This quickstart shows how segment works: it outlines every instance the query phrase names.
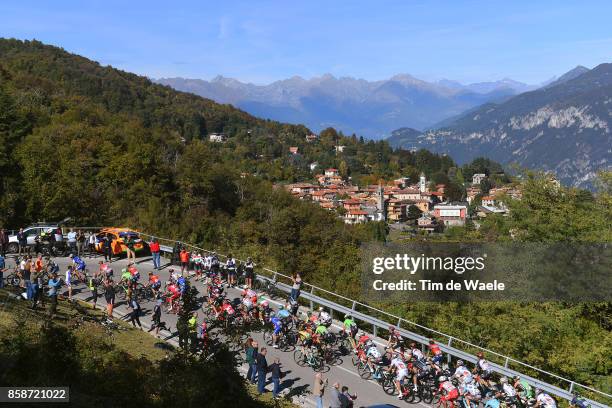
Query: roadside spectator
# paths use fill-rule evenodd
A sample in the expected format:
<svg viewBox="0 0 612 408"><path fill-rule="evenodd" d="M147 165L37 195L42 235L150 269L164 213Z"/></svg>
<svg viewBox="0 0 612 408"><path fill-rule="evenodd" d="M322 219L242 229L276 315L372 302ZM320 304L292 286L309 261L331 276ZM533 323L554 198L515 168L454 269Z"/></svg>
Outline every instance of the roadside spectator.
<svg viewBox="0 0 612 408"><path fill-rule="evenodd" d="M352 395L349 393L348 388L347 386L342 386L341 391L340 399L341 399L342 408L353 408L354 404L353 401L357 399L357 395L356 394Z"/></svg>
<svg viewBox="0 0 612 408"><path fill-rule="evenodd" d="M30 280L32 271L35 270L32 263L30 262L25 269L22 275L22 278L25 284L26 292L26 296L28 300L32 300L32 287L31 282Z"/></svg>
<svg viewBox="0 0 612 408"><path fill-rule="evenodd" d="M99 278L95 276L89 276L88 278L87 276L88 282L88 287L91 292L92 296L92 309L95 309L96 307L98 295L98 290Z"/></svg>
<svg viewBox="0 0 612 408"><path fill-rule="evenodd" d="M181 265L181 275L185 276L183 275L186 270L188 274L189 268L190 255L188 251L183 247L180 252L179 256Z"/></svg>
<svg viewBox="0 0 612 408"><path fill-rule="evenodd" d="M95 234L92 231L89 236L88 243L89 250L90 256L95 256L96 250L96 243L97 239Z"/></svg>
<svg viewBox="0 0 612 408"><path fill-rule="evenodd" d="M82 257L84 253L84 248L86 240L86 238L82 230L78 230L77 235L77 256Z"/></svg>
<svg viewBox="0 0 612 408"><path fill-rule="evenodd" d="M65 282L67 288L68 294L68 300L71 301L72 299L72 282L73 266L68 266L68 267L65 274L66 277Z"/></svg>
<svg viewBox="0 0 612 408"><path fill-rule="evenodd" d="M280 379L282 375L281 368L280 359L275 357L273 364L270 366L271 378L273 385L273 398L277 400L280 390Z"/></svg>
<svg viewBox="0 0 612 408"><path fill-rule="evenodd" d="M329 407L332 408L340 408L342 407L341 396L340 386L338 382L335 382L332 387L329 394L329 398L330 402Z"/></svg>
<svg viewBox="0 0 612 408"><path fill-rule="evenodd" d="M131 234L128 233L126 237L125 239L124 237L124 242L126 249L126 250L127 257L128 263L131 259L133 263L136 263L135 248L135 243L133 238Z"/></svg>
<svg viewBox="0 0 612 408"><path fill-rule="evenodd" d="M268 369L268 364L266 358L267 350L264 346L259 352L256 357L257 371L258 379L257 377L258 387L258 393L262 395L265 391L266 380Z"/></svg>
<svg viewBox="0 0 612 408"><path fill-rule="evenodd" d="M292 276L292 281L293 283L291 292L290 296L293 300L297 301L298 298L300 294L301 284L302 286L302 280L300 274L296 272L294 272Z"/></svg>
<svg viewBox="0 0 612 408"><path fill-rule="evenodd" d="M157 239L158 238L153 238L149 243L149 248L152 256L152 260L154 265L154 269L160 269L161 266L160 261L160 245Z"/></svg>
<svg viewBox="0 0 612 408"><path fill-rule="evenodd" d="M323 380L323 377L321 373L316 373L314 381L313 392L312 392L316 402L317 408L323 408L323 397L326 385L327 385L328 381L327 379Z"/></svg>
<svg viewBox="0 0 612 408"><path fill-rule="evenodd" d="M135 328L137 323L138 327L142 330L142 326L139 317L141 310L141 308L139 304L136 299L136 296L132 296L130 293L130 297L128 299L128 303L130 310L131 308L130 317L130 321Z"/></svg>
<svg viewBox="0 0 612 408"><path fill-rule="evenodd" d="M112 321L114 304L115 302L115 291L114 282L110 276L106 278L104 284L105 294L105 298L107 305L107 317L109 321Z"/></svg>
<svg viewBox="0 0 612 408"><path fill-rule="evenodd" d="M30 289L32 305L31 308L35 310L38 302L39 294L39 289L40 291L39 285L42 268L38 269L37 267L33 267L30 276Z"/></svg>
<svg viewBox="0 0 612 408"><path fill-rule="evenodd" d="M112 253L113 255L112 246L112 235L107 233L104 237L103 246L103 250L105 261L108 261L110 264L112 261Z"/></svg>
<svg viewBox="0 0 612 408"><path fill-rule="evenodd" d="M8 270L8 268L6 268L6 262L4 254L0 253L0 288L3 288L4 286L4 278L3 276L4 272Z"/></svg>
<svg viewBox="0 0 612 408"><path fill-rule="evenodd" d="M50 279L47 284L49 288L48 295L50 299L49 314L49 318L53 318L56 312L57 306L57 300L58 290L61 285L61 281L58 276L56 272L53 272Z"/></svg>
<svg viewBox="0 0 612 408"><path fill-rule="evenodd" d="M158 296L153 310L152 317L152 325L148 332L155 330L156 337L159 337L159 332L162 327L166 328L165 327L165 323L161 321L163 299Z"/></svg>
<svg viewBox="0 0 612 408"><path fill-rule="evenodd" d="M257 353L257 342L253 340L250 336L245 343L246 361L249 366L247 373L247 380L252 383L256 383L255 382L257 371L256 359Z"/></svg>
<svg viewBox="0 0 612 408"><path fill-rule="evenodd" d="M255 277L254 270L255 265L253 262L251 257L248 257L244 267L245 273L245 287L251 289L253 285L253 281Z"/></svg>
<svg viewBox="0 0 612 408"><path fill-rule="evenodd" d="M71 253L76 254L77 246L76 248L77 242L77 233L73 230L75 229L70 229L70 231L67 235L67 240L69 249Z"/></svg>
<svg viewBox="0 0 612 408"><path fill-rule="evenodd" d="M20 257L22 254L25 255L28 249L27 246L27 237L23 230L23 228L20 228L19 232L17 234L17 238L19 249L18 255L19 253Z"/></svg>
<svg viewBox="0 0 612 408"><path fill-rule="evenodd" d="M7 231L3 228L1 229L0 230L0 255L5 258L9 237Z"/></svg>

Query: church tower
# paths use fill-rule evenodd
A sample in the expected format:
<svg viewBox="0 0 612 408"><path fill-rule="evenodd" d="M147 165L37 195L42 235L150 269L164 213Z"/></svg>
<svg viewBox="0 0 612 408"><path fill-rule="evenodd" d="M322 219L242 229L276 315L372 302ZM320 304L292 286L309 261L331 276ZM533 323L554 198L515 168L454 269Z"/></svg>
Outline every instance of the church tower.
<svg viewBox="0 0 612 408"><path fill-rule="evenodd" d="M426 180L425 175L423 172L420 174L419 189L421 193L424 193L426 190Z"/></svg>
<svg viewBox="0 0 612 408"><path fill-rule="evenodd" d="M386 212L385 205L384 190L382 184L382 179L381 181L380 179L379 184L377 191L377 209L378 217L377 217L379 221L383 221L386 220Z"/></svg>

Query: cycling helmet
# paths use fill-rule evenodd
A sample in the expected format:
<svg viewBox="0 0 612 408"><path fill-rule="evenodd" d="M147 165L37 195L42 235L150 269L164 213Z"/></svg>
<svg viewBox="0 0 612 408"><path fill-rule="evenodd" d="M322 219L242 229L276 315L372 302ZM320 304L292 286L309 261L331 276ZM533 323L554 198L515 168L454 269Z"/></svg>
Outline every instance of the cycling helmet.
<svg viewBox="0 0 612 408"><path fill-rule="evenodd" d="M284 309L284 305L280 304L282 305L279 305L279 309L281 310Z"/></svg>
<svg viewBox="0 0 612 408"><path fill-rule="evenodd" d="M74 258L74 254L71 253L69 256L69 258Z"/></svg>
<svg viewBox="0 0 612 408"><path fill-rule="evenodd" d="M500 383L502 384L506 384L508 383L508 379L505 377L501 377L500 379Z"/></svg>
<svg viewBox="0 0 612 408"><path fill-rule="evenodd" d="M439 382L443 382L447 381L447 377L445 376L440 376L439 378Z"/></svg>
<svg viewBox="0 0 612 408"><path fill-rule="evenodd" d="M532 398L527 401L527 405L528 407L532 407L536 405L537 401L534 399Z"/></svg>
<svg viewBox="0 0 612 408"><path fill-rule="evenodd" d="M269 302L266 300L265 300L260 304L264 307L268 307L269 306Z"/></svg>
<svg viewBox="0 0 612 408"><path fill-rule="evenodd" d="M351 314L345 314L344 317L345 319L349 319L353 317L352 316Z"/></svg>
<svg viewBox="0 0 612 408"><path fill-rule="evenodd" d="M319 307L318 310L320 312L321 312L325 309L323 307Z"/></svg>
<svg viewBox="0 0 612 408"><path fill-rule="evenodd" d="M542 393L543 391L541 389L537 388L535 390L535 395L538 395Z"/></svg>
<svg viewBox="0 0 612 408"><path fill-rule="evenodd" d="M149 270L148 275L153 275L153 273L154 272L150 271Z"/></svg>
<svg viewBox="0 0 612 408"><path fill-rule="evenodd" d="M456 362L456 366L462 366L464 365L464 361L463 360L459 360Z"/></svg>

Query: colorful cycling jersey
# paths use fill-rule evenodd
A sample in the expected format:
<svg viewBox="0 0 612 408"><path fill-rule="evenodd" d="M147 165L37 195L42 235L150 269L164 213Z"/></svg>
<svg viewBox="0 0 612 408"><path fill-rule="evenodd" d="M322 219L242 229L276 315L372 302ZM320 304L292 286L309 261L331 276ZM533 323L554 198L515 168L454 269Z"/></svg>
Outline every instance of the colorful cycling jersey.
<svg viewBox="0 0 612 408"><path fill-rule="evenodd" d="M158 284L161 284L161 282L158 276L156 275L151 275L149 278L149 280L150 284L154 286Z"/></svg>
<svg viewBox="0 0 612 408"><path fill-rule="evenodd" d="M282 309L278 311L276 315L278 318L282 319L290 317L290 313L289 311L285 309Z"/></svg>
<svg viewBox="0 0 612 408"><path fill-rule="evenodd" d="M173 297L179 296L180 292L177 286L173 284L168 286L168 291L174 295Z"/></svg>
<svg viewBox="0 0 612 408"><path fill-rule="evenodd" d="M430 350L434 356L441 355L442 353L441 349L440 348L437 344L433 344L429 345L429 347Z"/></svg>
<svg viewBox="0 0 612 408"><path fill-rule="evenodd" d="M380 358L381 355L376 346L372 345L367 349L366 355L371 358L376 359Z"/></svg>
<svg viewBox="0 0 612 408"><path fill-rule="evenodd" d="M321 335L326 335L328 332L327 327L322 325L318 325L315 331L316 334Z"/></svg>
<svg viewBox="0 0 612 408"><path fill-rule="evenodd" d="M441 383L439 387L440 390L444 389L447 393L451 393L453 391L457 390L457 388L453 385L451 381L446 381L442 383Z"/></svg>
<svg viewBox="0 0 612 408"><path fill-rule="evenodd" d="M482 370L484 372L490 372L491 370L489 363L484 359L479 359L477 364L481 371Z"/></svg>
<svg viewBox="0 0 612 408"><path fill-rule="evenodd" d="M182 276L177 279L177 284L182 295L182 292L183 294L186 288L186 279Z"/></svg>
<svg viewBox="0 0 612 408"><path fill-rule="evenodd" d="M73 262L76 267L77 270L84 270L86 266L85 262L80 258L80 257L77 256L73 257Z"/></svg>
<svg viewBox="0 0 612 408"><path fill-rule="evenodd" d="M121 279L127 281L132 279L132 274L125 269L123 269L122 272Z"/></svg>
<svg viewBox="0 0 612 408"><path fill-rule="evenodd" d="M420 349L415 348L411 348L412 356L418 360L424 360L424 356Z"/></svg>
<svg viewBox="0 0 612 408"><path fill-rule="evenodd" d="M369 341L370 339L367 335L363 334L365 335L360 336L358 341L360 345L363 345Z"/></svg>
<svg viewBox="0 0 612 408"><path fill-rule="evenodd" d="M406 366L404 362L399 358L395 357L391 362L391 366L395 368L399 371L404 370L406 370Z"/></svg>
<svg viewBox="0 0 612 408"><path fill-rule="evenodd" d="M227 303L222 306L222 311L228 314L228 315L232 315L235 313L234 308L230 305L232 304Z"/></svg>
<svg viewBox="0 0 612 408"><path fill-rule="evenodd" d="M480 397L481 394L479 389L476 383L472 381L473 382L465 383L463 386L463 393L475 397Z"/></svg>
<svg viewBox="0 0 612 408"><path fill-rule="evenodd" d="M245 297L242 299L242 303L245 307L250 309L253 305L252 299L249 297Z"/></svg>
<svg viewBox="0 0 612 408"><path fill-rule="evenodd" d="M523 391L523 393L524 397L529 398L533 398L534 394L534 392L533 388L528 382L524 380L520 380L519 384Z"/></svg>
<svg viewBox="0 0 612 408"><path fill-rule="evenodd" d="M471 381L471 372L464 366L458 366L455 371L455 372L453 376L462 379L462 381L468 381L468 382ZM469 377L469 380L467 380Z"/></svg>
<svg viewBox="0 0 612 408"><path fill-rule="evenodd" d="M311 338L311 334L309 331L305 330L302 330L298 332L298 334L301 340L303 341Z"/></svg>
<svg viewBox="0 0 612 408"><path fill-rule="evenodd" d="M257 294L254 290L250 289L247 289L245 294L242 296L250 298L258 296L257 295Z"/></svg>
<svg viewBox="0 0 612 408"><path fill-rule="evenodd" d="M282 320L279 318L275 316L276 317L272 317L271 320L270 320L273 325L274 329L273 333L275 334L273 335L277 335L281 332L282 328Z"/></svg>
<svg viewBox="0 0 612 408"><path fill-rule="evenodd" d="M515 397L517 393L516 392L515 388L511 385L506 383L507 384L503 384L502 388L505 394L509 397Z"/></svg>
<svg viewBox="0 0 612 408"><path fill-rule="evenodd" d="M352 319L348 318L344 320L343 324L346 330L350 330L354 327L356 327L356 325L354 321Z"/></svg>
<svg viewBox="0 0 612 408"><path fill-rule="evenodd" d="M556 403L554 399L549 395L545 393L540 393L536 398L537 401L540 405L541 406L545 408L556 408Z"/></svg>
<svg viewBox="0 0 612 408"><path fill-rule="evenodd" d="M499 408L500 406L500 401L496 398L490 398L486 403L484 406L486 408Z"/></svg>
<svg viewBox="0 0 612 408"><path fill-rule="evenodd" d="M327 323L331 322L332 319L328 312L323 311L319 313L319 318L318 316L319 321L323 323Z"/></svg>

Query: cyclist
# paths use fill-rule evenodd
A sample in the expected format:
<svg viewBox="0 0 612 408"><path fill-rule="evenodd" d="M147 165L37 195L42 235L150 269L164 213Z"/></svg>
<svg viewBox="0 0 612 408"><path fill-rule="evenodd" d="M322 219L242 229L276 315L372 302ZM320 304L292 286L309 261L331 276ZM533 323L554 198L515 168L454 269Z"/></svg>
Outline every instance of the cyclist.
<svg viewBox="0 0 612 408"><path fill-rule="evenodd" d="M299 309L299 304L296 299L295 301L293 298L289 298L285 306L290 313L294 322L298 320L297 316Z"/></svg>
<svg viewBox="0 0 612 408"><path fill-rule="evenodd" d="M438 380L439 380L439 386L438 390L444 394L440 396L440 400L453 402L458 398L459 394L458 390L446 376L440 376Z"/></svg>
<svg viewBox="0 0 612 408"><path fill-rule="evenodd" d="M325 311L323 307L319 307L318 312L319 310L318 318L319 324L321 324L327 327L328 328L330 327L332 323L332 319L331 315L327 312Z"/></svg>
<svg viewBox="0 0 612 408"><path fill-rule="evenodd" d="M471 406L478 407L479 402L481 399L481 394L480 389L475 381L471 381L463 384L460 390L460 394L464 397L467 403L466 405L469 407Z"/></svg>
<svg viewBox="0 0 612 408"><path fill-rule="evenodd" d="M412 357L416 360L420 362L425 362L425 357L421 350L417 347L416 342L415 344L414 342L410 344L410 353Z"/></svg>
<svg viewBox="0 0 612 408"><path fill-rule="evenodd" d="M473 379L472 374L466 366L463 360L457 360L455 371L452 377L457 379L461 382L459 383L464 383L471 382Z"/></svg>
<svg viewBox="0 0 612 408"><path fill-rule="evenodd" d="M378 350L374 342L370 341L368 342L367 342L365 346L367 361L367 365L369 368L371 373L375 372L374 362L379 360L381 358L381 354Z"/></svg>
<svg viewBox="0 0 612 408"><path fill-rule="evenodd" d="M131 287L132 281L132 275L127 268L124 268L123 267L120 281L129 287Z"/></svg>
<svg viewBox="0 0 612 408"><path fill-rule="evenodd" d="M268 300L265 298L261 298L260 301L258 309L258 314L260 322L263 324L267 321L272 313L272 309L270 308Z"/></svg>
<svg viewBox="0 0 612 408"><path fill-rule="evenodd" d="M352 318L350 314L344 316L342 332L346 334L349 339L352 348L355 353L356 349L355 337L358 331L357 325Z"/></svg>
<svg viewBox="0 0 612 408"><path fill-rule="evenodd" d="M220 309L220 313L223 317L228 318L232 317L235 313L235 311L231 303L228 299L224 298L223 301L222 305ZM219 315L217 315L218 319Z"/></svg>
<svg viewBox="0 0 612 408"><path fill-rule="evenodd" d="M478 378L478 382L485 388L490 388L489 381L492 374L492 370L488 362L484 357L484 353L479 351L476 355L478 359L476 366L472 372L479 374Z"/></svg>
<svg viewBox="0 0 612 408"><path fill-rule="evenodd" d="M394 349L402 344L403 339L400 333L394 326L390 325L388 329L389 333L389 337L388 342L386 346Z"/></svg>
<svg viewBox="0 0 612 408"><path fill-rule="evenodd" d="M179 289L181 296L183 295L187 287L187 279L181 275L177 278L176 283Z"/></svg>
<svg viewBox="0 0 612 408"><path fill-rule="evenodd" d="M406 378L408 374L408 370L404 362L399 354L397 353L393 359L392 358L388 371L395 374L394 383L396 390L398 393L398 399L403 399L403 395L401 386L403 382L404 378Z"/></svg>
<svg viewBox="0 0 612 408"><path fill-rule="evenodd" d="M429 339L429 353L431 354L433 363L437 365L438 365L442 362L443 358L443 353L439 345L437 345L433 339Z"/></svg>
<svg viewBox="0 0 612 408"><path fill-rule="evenodd" d="M536 395L536 402L535 407L550 408L556 408L557 406L556 401L548 394L544 392L540 389L536 389L535 393Z"/></svg>
<svg viewBox="0 0 612 408"><path fill-rule="evenodd" d="M304 324L299 327L298 332L298 336L300 343L301 352L306 358L310 358L311 349L313 342L311 330L309 325Z"/></svg>
<svg viewBox="0 0 612 408"><path fill-rule="evenodd" d="M86 264L79 256L75 256L72 254L70 254L70 259L71 257L73 268L73 270L80 281L85 281L84 276L85 272Z"/></svg>
<svg viewBox="0 0 612 408"><path fill-rule="evenodd" d="M570 407L579 408L590 408L590 404L588 403L586 399L582 398L578 393L575 393L570 403Z"/></svg>
<svg viewBox="0 0 612 408"><path fill-rule="evenodd" d="M159 277L151 272L152 271L148 272L148 285L151 289L153 291L154 297L158 297L157 296L161 287L161 281Z"/></svg>
<svg viewBox="0 0 612 408"><path fill-rule="evenodd" d="M167 288L167 292L166 294L167 300L169 305L167 306L169 307L167 311L169 313L174 313L175 307L175 302L179 299L181 294L179 289L177 285L175 283L171 283Z"/></svg>
<svg viewBox="0 0 612 408"><path fill-rule="evenodd" d="M284 305L280 304L279 309L276 314L277 318L278 316L284 323L287 319L291 318L291 313L286 309L285 309Z"/></svg>
<svg viewBox="0 0 612 408"><path fill-rule="evenodd" d="M535 397L534 389L527 381L522 379L518 375L513 378L513 385L519 395L523 400L527 400L531 399Z"/></svg>
<svg viewBox="0 0 612 408"><path fill-rule="evenodd" d="M277 342L280 335L283 329L283 322L282 318L278 316L278 312L277 315L273 316L270 320L273 326L273 332L272 336L273 344L273 348L278 348Z"/></svg>
<svg viewBox="0 0 612 408"><path fill-rule="evenodd" d="M509 384L508 379L507 377L501 377L499 381L500 383L501 388L503 392L506 396L509 402L513 405L517 404L517 394L516 389L512 386L514 385Z"/></svg>

